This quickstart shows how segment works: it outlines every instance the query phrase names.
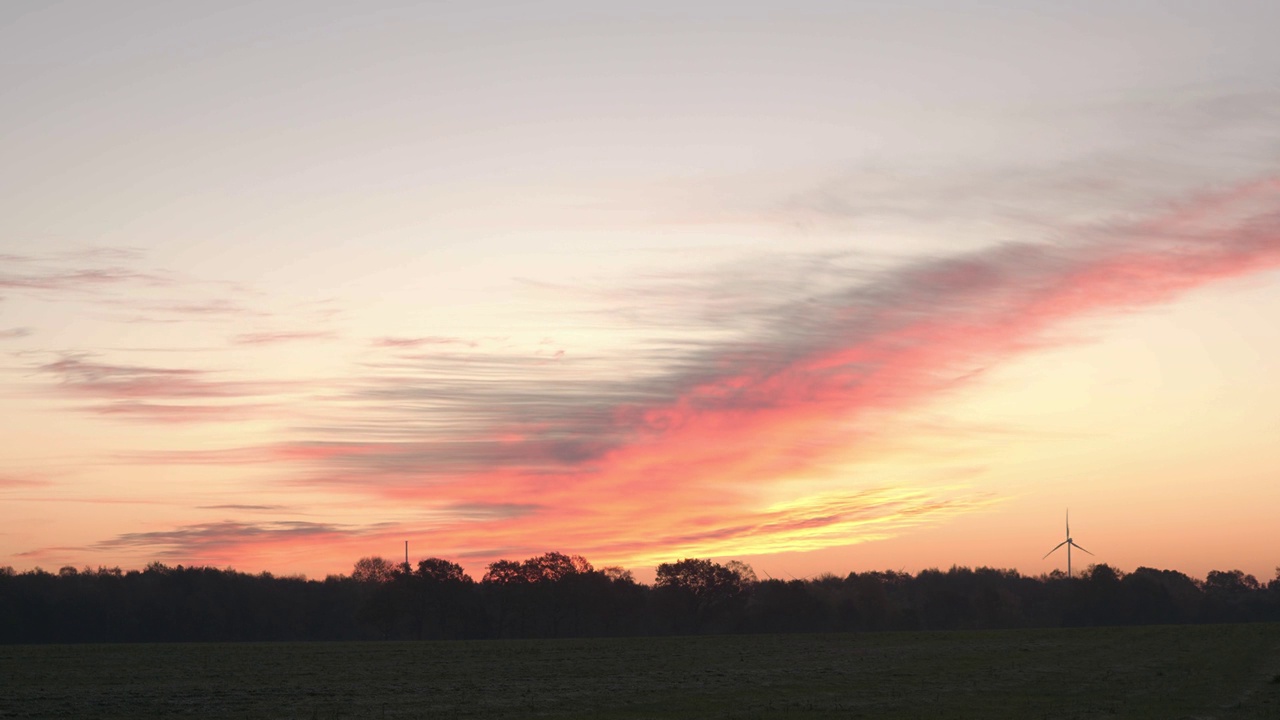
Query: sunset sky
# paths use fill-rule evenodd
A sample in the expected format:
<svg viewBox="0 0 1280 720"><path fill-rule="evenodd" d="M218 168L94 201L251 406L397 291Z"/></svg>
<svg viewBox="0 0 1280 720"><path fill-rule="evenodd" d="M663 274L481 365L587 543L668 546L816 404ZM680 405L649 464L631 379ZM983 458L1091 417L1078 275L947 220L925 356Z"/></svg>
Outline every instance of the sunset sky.
<svg viewBox="0 0 1280 720"><path fill-rule="evenodd" d="M195 564L323 578L369 555L451 558L479 577L488 562L562 550L651 579L654 564L686 557L747 560L762 577L986 565L1037 574L1061 568L1064 510L1088 562L1177 569L1195 576L1235 567L1269 580L1280 561L1280 2L769 2L67 3L18 1L0 4L0 566Z"/></svg>

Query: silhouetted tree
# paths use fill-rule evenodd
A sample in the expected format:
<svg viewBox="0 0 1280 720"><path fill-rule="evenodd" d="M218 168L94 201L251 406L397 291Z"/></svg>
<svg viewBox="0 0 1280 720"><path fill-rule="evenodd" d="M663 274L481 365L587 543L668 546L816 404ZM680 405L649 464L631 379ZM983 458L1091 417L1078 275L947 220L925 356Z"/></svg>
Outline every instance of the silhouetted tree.
<svg viewBox="0 0 1280 720"><path fill-rule="evenodd" d="M357 582L376 583L390 582L397 574L398 568L396 564L379 556L360 558L355 564L351 577Z"/></svg>
<svg viewBox="0 0 1280 720"><path fill-rule="evenodd" d="M1121 573L1106 564L1093 564L1087 568L1084 576L1087 580L1086 591L1086 602L1092 624L1116 624L1124 621L1125 609L1122 600L1123 589Z"/></svg>
<svg viewBox="0 0 1280 720"><path fill-rule="evenodd" d="M685 606L687 613L680 625L698 632L711 628L720 629L732 629L737 612L743 605L744 596L750 586L750 582L740 568L730 568L705 559L693 559L687 558L674 563L663 563L656 569L656 586L673 596L674 604Z"/></svg>
<svg viewBox="0 0 1280 720"><path fill-rule="evenodd" d="M497 560L488 565L486 573L482 578L482 583L497 584L508 584L526 581L526 577L520 562L507 560Z"/></svg>
<svg viewBox="0 0 1280 720"><path fill-rule="evenodd" d="M361 619L377 629L379 638L390 639L396 635L397 626L403 629L410 614L405 589L395 580L406 577L398 565L379 556L360 558L355 564L351 578L361 590Z"/></svg>
<svg viewBox="0 0 1280 720"><path fill-rule="evenodd" d="M152 562L143 570L65 566L56 572L0 570L0 642L56 642L314 640L580 636L622 634L884 630L1280 620L1280 572L1266 584L1239 570L1213 571L1201 582L1175 571L1139 568L1128 575L1104 564L1091 565L1082 576L1068 578L1062 572L1031 578L1010 570L954 567L917 573L882 571L820 576L812 580L756 580L748 565L691 558L659 565L654 586L637 583L629 571L614 566L597 571L582 557L553 552L520 561L500 560L491 564L480 583L473 582L458 564L437 557L420 560L411 572L379 558L361 558L351 576L334 575L321 581Z"/></svg>
<svg viewBox="0 0 1280 720"><path fill-rule="evenodd" d="M416 631L414 636L419 639L434 638L461 638L475 635L473 628L478 624L475 610L478 604L472 594L474 583L459 564L439 558L428 558L419 561L413 575L405 579L413 599L413 610Z"/></svg>
<svg viewBox="0 0 1280 720"><path fill-rule="evenodd" d="M459 564L439 558L427 558L419 561L415 572L418 577L426 581L439 584L456 583L469 585L472 581Z"/></svg>
<svg viewBox="0 0 1280 720"><path fill-rule="evenodd" d="M633 574L630 570L617 566L606 566L599 571L612 581L619 582L635 582ZM1280 567L1277 571L1278 578L1280 578Z"/></svg>
<svg viewBox="0 0 1280 720"><path fill-rule="evenodd" d="M591 564L580 555L568 555L557 552L548 552L517 564L511 561L498 561L490 565L485 577L499 592L498 602L501 615L508 615L505 610L509 605L516 605L515 627L507 628L499 621L499 632L524 636L543 636L556 637L563 634L565 624L588 610L575 601L575 596L587 585L579 579L594 573Z"/></svg>
<svg viewBox="0 0 1280 720"><path fill-rule="evenodd" d="M1227 622L1246 620L1257 615L1260 606L1264 599L1259 591L1262 587L1255 577L1237 569L1229 571L1209 571L1204 583L1206 620L1210 621Z"/></svg>

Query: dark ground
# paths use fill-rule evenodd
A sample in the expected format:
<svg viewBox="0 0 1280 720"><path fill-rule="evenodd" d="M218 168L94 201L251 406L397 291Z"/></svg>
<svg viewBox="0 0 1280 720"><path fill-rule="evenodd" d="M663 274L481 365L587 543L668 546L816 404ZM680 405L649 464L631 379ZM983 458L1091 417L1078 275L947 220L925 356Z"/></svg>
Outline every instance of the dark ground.
<svg viewBox="0 0 1280 720"><path fill-rule="evenodd" d="M1280 624L1253 624L974 632L789 635L451 642L0 646L0 718L127 718L150 717L250 718L490 718L525 717L626 718L688 717L707 718L1280 718Z"/></svg>

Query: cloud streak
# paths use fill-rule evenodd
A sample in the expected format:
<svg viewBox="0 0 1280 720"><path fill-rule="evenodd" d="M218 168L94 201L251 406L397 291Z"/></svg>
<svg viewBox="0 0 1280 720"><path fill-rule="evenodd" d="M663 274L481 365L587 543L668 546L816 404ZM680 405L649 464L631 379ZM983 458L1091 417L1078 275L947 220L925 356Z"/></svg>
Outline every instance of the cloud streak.
<svg viewBox="0 0 1280 720"><path fill-rule="evenodd" d="M124 268L108 267L57 271L18 273L0 273L0 289L63 292L94 292L109 286L135 282L143 282L149 284L164 284L166 280L156 275L139 272Z"/></svg>
<svg viewBox="0 0 1280 720"><path fill-rule="evenodd" d="M192 422L243 419L269 410L273 405L260 400L290 387L288 383L274 384L262 382L218 379L209 371L187 368L175 368L99 362L87 354L66 354L55 361L36 366L36 372L56 378L58 393L89 401L84 409L95 414L142 420L166 422Z"/></svg>
<svg viewBox="0 0 1280 720"><path fill-rule="evenodd" d="M299 341L322 340L332 339L336 337L333 332L316 332L304 331L282 332L264 332L240 334L232 338L233 343L239 345L266 345Z"/></svg>
<svg viewBox="0 0 1280 720"><path fill-rule="evenodd" d="M218 505L212 505L198 506L197 509L212 510L262 511L263 512L275 512L288 509L285 505L267 504L220 504Z"/></svg>
<svg viewBox="0 0 1280 720"><path fill-rule="evenodd" d="M278 521L256 522L222 521L187 525L168 530L125 533L94 544L91 549L118 552L140 552L149 557L195 564L220 564L243 558L247 552L278 551L286 548L295 550L316 544L344 544L354 539L372 535L385 534L392 525L356 526L298 521Z"/></svg>
<svg viewBox="0 0 1280 720"><path fill-rule="evenodd" d="M27 489L50 485L49 481L42 479L5 475L0 475L0 490L13 489Z"/></svg>
<svg viewBox="0 0 1280 720"><path fill-rule="evenodd" d="M400 349L418 348L423 346L440 345L464 345L475 348L479 342L455 337L435 336L403 337L384 336L375 339L370 343L372 347Z"/></svg>
<svg viewBox="0 0 1280 720"><path fill-rule="evenodd" d="M258 295L242 286L229 283L195 281L165 269L145 269L140 267L144 254L132 248L91 248L37 255L0 255L4 268L0 270L0 290L47 301L92 303L85 308L96 318L133 324L172 324L193 322L227 323L248 318L267 318L273 314L250 306L241 301Z"/></svg>

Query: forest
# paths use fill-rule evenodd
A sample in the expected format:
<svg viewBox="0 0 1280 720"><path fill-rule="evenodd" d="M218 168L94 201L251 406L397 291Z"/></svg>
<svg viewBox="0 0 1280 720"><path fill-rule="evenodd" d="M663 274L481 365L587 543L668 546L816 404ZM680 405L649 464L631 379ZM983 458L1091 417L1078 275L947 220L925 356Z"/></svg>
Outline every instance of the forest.
<svg viewBox="0 0 1280 720"><path fill-rule="evenodd" d="M1239 570L1209 572L1203 581L1176 571L1141 567L1128 574L1101 563L1072 578L1060 572L1034 577L1003 569L955 567L945 570L855 572L804 579L759 579L746 563L690 559L658 565L653 584L638 583L628 571L615 567L596 568L581 556L552 552L521 561L497 560L477 582L449 559L426 558L413 565L370 556L356 562L350 575L332 575L321 581L213 568L152 563L143 570L61 568L57 573L0 568L0 643L26 643L531 638L1021 628L1280 621L1280 573L1266 584Z"/></svg>

